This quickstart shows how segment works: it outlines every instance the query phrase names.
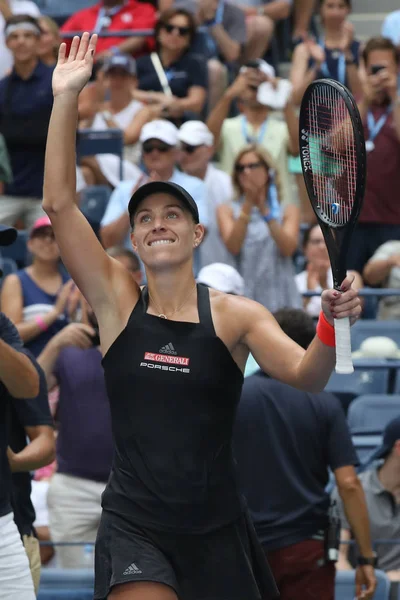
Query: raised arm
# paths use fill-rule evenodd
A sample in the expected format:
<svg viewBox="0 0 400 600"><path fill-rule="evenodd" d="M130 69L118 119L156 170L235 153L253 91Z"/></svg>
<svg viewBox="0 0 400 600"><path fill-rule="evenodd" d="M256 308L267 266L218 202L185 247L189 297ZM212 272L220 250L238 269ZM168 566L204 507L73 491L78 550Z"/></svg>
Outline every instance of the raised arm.
<svg viewBox="0 0 400 600"><path fill-rule="evenodd" d="M70 274L96 312L107 306L114 305L122 285L132 286L129 274L118 268L118 264L106 254L88 222L75 203L76 173L76 132L78 117L78 95L89 80L92 70L97 36L84 33L81 39L74 37L68 59L66 55L66 46L63 42L60 47L58 61L53 77L54 104L49 126L46 151L43 207L50 218L63 261Z"/></svg>
<svg viewBox="0 0 400 600"><path fill-rule="evenodd" d="M262 369L273 377L299 389L311 392L318 392L323 390L329 379L335 364L335 348L322 342L317 334L306 352L288 337L283 332L273 317L267 310L255 303L249 303L248 308L245 312L245 330L243 341L250 351ZM343 294L332 290L325 290L321 297L321 307L326 320L333 326L333 314L338 318L350 317L352 321L359 316L361 311L360 302L356 292L351 287L354 277L347 277L342 284Z"/></svg>

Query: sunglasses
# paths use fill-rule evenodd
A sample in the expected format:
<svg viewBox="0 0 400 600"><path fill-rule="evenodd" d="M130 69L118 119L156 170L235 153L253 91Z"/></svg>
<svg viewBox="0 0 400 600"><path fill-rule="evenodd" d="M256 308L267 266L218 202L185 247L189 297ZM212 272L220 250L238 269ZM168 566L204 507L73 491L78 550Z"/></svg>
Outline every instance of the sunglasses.
<svg viewBox="0 0 400 600"><path fill-rule="evenodd" d="M145 142L144 141L142 148L144 153L147 154L151 153L155 150L162 153L167 153L173 147L163 143Z"/></svg>
<svg viewBox="0 0 400 600"><path fill-rule="evenodd" d="M246 169L253 170L254 170L264 165L263 164L262 162L255 162L253 163L249 163L244 165L240 164L235 165L235 169L236 173L240 174L244 173Z"/></svg>
<svg viewBox="0 0 400 600"><path fill-rule="evenodd" d="M190 32L190 27L180 27L175 25L169 24L164 24L163 27L166 31L167 33L171 33L175 31L182 37L187 36Z"/></svg>
<svg viewBox="0 0 400 600"><path fill-rule="evenodd" d="M182 142L180 147L182 151L189 154L193 154L201 145L193 146L195 145L184 144Z"/></svg>

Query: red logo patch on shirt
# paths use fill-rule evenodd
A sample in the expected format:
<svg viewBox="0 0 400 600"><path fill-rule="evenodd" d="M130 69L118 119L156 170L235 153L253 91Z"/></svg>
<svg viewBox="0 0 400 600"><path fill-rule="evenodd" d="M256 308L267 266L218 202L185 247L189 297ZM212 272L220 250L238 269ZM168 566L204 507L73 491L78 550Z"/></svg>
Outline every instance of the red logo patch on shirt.
<svg viewBox="0 0 400 600"><path fill-rule="evenodd" d="M184 366L189 366L190 359L185 357L175 356L170 355L158 354L147 352L144 353L144 359L161 363L168 364Z"/></svg>

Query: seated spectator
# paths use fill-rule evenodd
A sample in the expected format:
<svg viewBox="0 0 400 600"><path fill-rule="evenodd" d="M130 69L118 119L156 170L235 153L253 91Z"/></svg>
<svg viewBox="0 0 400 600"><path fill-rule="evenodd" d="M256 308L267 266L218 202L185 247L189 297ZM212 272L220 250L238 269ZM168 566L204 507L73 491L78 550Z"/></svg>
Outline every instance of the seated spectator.
<svg viewBox="0 0 400 600"><path fill-rule="evenodd" d="M399 63L399 55L397 49L390 40L380 37L369 39L363 51L363 60L365 67L362 77L363 93L358 106L364 127L367 155L367 176L364 200L357 226L353 234L348 254L348 267L362 273L365 265L381 245L388 241L400 239L400 205L398 201L398 191L400 187L400 99L397 88L397 78Z"/></svg>
<svg viewBox="0 0 400 600"><path fill-rule="evenodd" d="M26 227L30 227L37 218L44 215L41 205L44 171L44 160L48 126L53 102L52 85L52 77L53 69L39 61L37 57L40 44L41 29L37 21L32 17L25 15L18 15L10 18L7 22L5 33L7 47L11 50L14 60L14 67L11 73L0 81L0 132L4 137L10 158L13 175L13 180L5 185L4 195L0 196L0 222L12 225L20 218L24 218Z"/></svg>
<svg viewBox="0 0 400 600"><path fill-rule="evenodd" d="M237 269L244 279L246 296L261 303L272 312L284 307L301 307L301 299L296 287L293 264L291 257L296 250L299 231L299 209L291 203L283 209L279 179L279 173L274 171L273 161L263 148L256 145L248 145L237 155L233 171L233 181L237 196L236 200L229 205L224 204L217 207L218 222L222 238L227 248L237 258Z"/></svg>
<svg viewBox="0 0 400 600"><path fill-rule="evenodd" d="M400 48L400 9L392 12L387 15L382 26L382 36L392 41L393 44L399 48Z"/></svg>
<svg viewBox="0 0 400 600"><path fill-rule="evenodd" d="M133 278L139 286L142 285L142 281L143 277L142 275L140 261L137 255L131 250L122 246L115 246L107 249L107 254L125 266L126 269L131 273Z"/></svg>
<svg viewBox="0 0 400 600"><path fill-rule="evenodd" d="M323 28L322 36L316 41L310 38L306 39L303 43L297 45L294 51L290 76L293 86L293 100L299 105L308 85L316 79L326 77L334 79L350 88L354 95L359 95L361 91L361 86L358 73L360 42L354 38L354 26L347 20L351 9L351 0L322 0L320 7L320 15Z"/></svg>
<svg viewBox="0 0 400 600"><path fill-rule="evenodd" d="M56 22L49 16L45 15L40 17L38 20L42 32L40 40L38 55L41 61L48 66L56 66L59 47L61 43L61 38L59 28Z"/></svg>
<svg viewBox="0 0 400 600"><path fill-rule="evenodd" d="M161 0L160 5L163 11L171 8L188 10L194 17L196 24L200 27L193 44L193 51L206 57L208 70L208 86L209 92L207 100L208 110L212 109L223 93L227 85L228 77L227 67L235 68L246 40L246 32L243 12L231 3L224 0Z"/></svg>
<svg viewBox="0 0 400 600"><path fill-rule="evenodd" d="M216 211L219 204L230 203L234 196L234 192L231 178L228 174L217 168L210 162L214 153L214 137L205 124L200 121L188 121L182 125L179 131L180 149L180 166L184 173L198 178L205 182L209 225L207 235L200 246L201 263L203 267L211 263L219 262L234 265L234 258L227 249L221 238L218 226Z"/></svg>
<svg viewBox="0 0 400 600"><path fill-rule="evenodd" d="M400 241L394 240L387 242L379 247L364 267L363 276L366 283L372 286L380 286L386 288L395 288L400 289ZM384 320L392 320L400 318L400 296L392 296L388 297L384 297L380 300L377 318Z"/></svg>
<svg viewBox="0 0 400 600"><path fill-rule="evenodd" d="M107 100L100 103L92 121L80 123L84 127L88 127L95 131L103 131L110 128L122 130L124 139L124 179L134 179L138 174L138 169L135 165L139 162L141 154L138 142L141 130L144 124L153 118L154 114L153 110L131 97L137 85L136 68L135 60L127 55L116 54L106 60L100 76L104 76L104 86L107 91ZM113 187L117 186L120 181L120 159L116 155L108 154L100 154L93 157L83 157L80 162L85 180L88 185L109 184Z"/></svg>
<svg viewBox="0 0 400 600"><path fill-rule="evenodd" d="M320 293L325 289L329 289L333 287L333 277L328 253L322 231L319 225L314 225L305 231L303 239L303 250L306 261L306 268L300 273L295 276L297 287L301 294L307 291L312 291ZM320 296L303 297L303 306L306 312L313 317L318 317L320 312ZM357 289L363 288L363 282L359 272L351 271L355 278L353 286Z"/></svg>
<svg viewBox="0 0 400 600"><path fill-rule="evenodd" d="M101 511L101 495L104 490L111 469L113 450L110 408L105 385L97 327L94 315L81 295L82 318L80 323L71 323L51 339L37 359L45 373L49 390L58 384L60 393L57 419L59 426L56 448L57 471L51 479L48 494L49 522L52 542L95 542ZM82 547L61 546L56 548L57 563L63 568L78 568L84 566Z"/></svg>
<svg viewBox="0 0 400 600"><path fill-rule="evenodd" d="M97 4L74 13L64 24L61 29L61 33L90 31L100 34L97 46L97 58L104 58L116 51L130 54L136 57L151 51L154 47L153 37L134 36L130 37L106 36L101 37L101 33L109 33L113 31L134 30L145 30L154 29L156 14L155 8L149 2L140 2L136 0L103 0ZM66 39L68 51L72 40Z"/></svg>
<svg viewBox="0 0 400 600"><path fill-rule="evenodd" d="M288 155L298 155L299 151L298 138L298 119L290 98L283 110L285 122L273 112L271 108L261 103L258 99L258 88L263 82L271 80L274 69L264 61L253 63L239 74L207 119L207 126L213 134L215 146L218 151L220 168L231 174L238 152L248 144L256 143L269 152L279 173L282 201L290 203L292 199L292 181L288 169ZM241 114L235 117L228 118L232 103L237 100Z"/></svg>
<svg viewBox="0 0 400 600"><path fill-rule="evenodd" d="M49 218L45 216L37 221L31 231L28 247L32 257L32 264L14 274L10 274L5 278L1 292L1 304L3 312L13 321L26 347L37 357L49 340L68 323L67 303L72 284L64 270L61 266L59 249L56 243Z"/></svg>
<svg viewBox="0 0 400 600"><path fill-rule="evenodd" d="M238 5L243 11L246 17L247 40L244 49L243 58L244 62L264 57L270 42L275 30L275 25L277 22L288 18L291 11L292 0L234 0L234 4Z"/></svg>
<svg viewBox="0 0 400 600"><path fill-rule="evenodd" d="M32 577L36 594L39 588L41 559L39 544L34 527L35 512L31 499L31 472L49 465L55 458L55 442L53 422L49 407L46 381L43 371L35 362L40 378L40 388L38 396L31 400L24 400L10 405L8 422L9 438L8 459L12 477L12 504L14 519L25 547L29 560ZM15 328L10 321L10 327Z"/></svg>
<svg viewBox="0 0 400 600"><path fill-rule="evenodd" d="M400 534L400 520L398 516L400 477L400 417L397 417L386 426L383 437L383 443L370 460L384 459L379 465L361 473L359 477L365 493L369 516L372 542L385 539L388 543L376 544L377 563L379 569L384 570L391 581L400 581L400 545L389 541L399 542ZM348 541L354 537L354 532L350 526L336 489L332 496L337 502L340 510L342 526L341 537L342 541ZM347 570L352 568L349 559L349 544L342 544L340 548L340 557L337 566L338 570Z"/></svg>
<svg viewBox="0 0 400 600"><path fill-rule="evenodd" d="M176 168L179 154L178 146L179 142L178 135L179 130L171 122L164 120L155 120L145 125L142 130L140 140L142 142L143 162L149 176L143 174L135 180L124 181L119 184L111 195L105 214L102 220L100 233L102 242L105 248L117 245L124 245L127 249L132 249L132 244L130 238L131 227L127 208L132 195L137 188L149 180L169 181L180 185L190 193L198 205L200 216L200 222L206 226L208 225L208 219L206 193L206 185L199 179L183 173Z"/></svg>
<svg viewBox="0 0 400 600"><path fill-rule="evenodd" d="M0 55L1 59L0 64L0 79L8 74L12 68L13 64L13 57L11 52L6 45L5 34L5 22L13 16L22 14L37 18L40 16L40 11L37 3L31 0L2 0L0 3Z"/></svg>
<svg viewBox="0 0 400 600"><path fill-rule="evenodd" d="M161 15L156 25L155 34L157 52L141 57L137 62L137 74L139 82L139 89L134 91L135 98L148 104L154 105L159 108L161 116L179 123L190 118L194 118L202 112L206 103L207 80L207 74L204 62L200 57L191 53L191 49L195 35L196 28L194 17L184 9L170 9Z"/></svg>

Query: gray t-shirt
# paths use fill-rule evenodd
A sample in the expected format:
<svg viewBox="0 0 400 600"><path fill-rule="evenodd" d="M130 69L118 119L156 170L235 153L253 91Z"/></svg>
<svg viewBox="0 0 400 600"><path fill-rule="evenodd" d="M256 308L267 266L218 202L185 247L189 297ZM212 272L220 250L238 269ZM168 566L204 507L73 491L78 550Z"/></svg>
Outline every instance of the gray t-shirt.
<svg viewBox="0 0 400 600"><path fill-rule="evenodd" d="M378 319L387 320L396 319L400 318L400 296L390 296L382 299L379 304ZM400 255L400 241L393 240L382 244L376 251L369 262L385 260L395 255ZM400 267L392 267L386 280L383 284L384 288L393 288L400 289Z"/></svg>
<svg viewBox="0 0 400 600"><path fill-rule="evenodd" d="M379 467L364 472L359 475L360 480L365 493L370 522L371 534L373 544L378 540L396 540L400 539L400 505L396 504L394 496L383 487L378 476ZM384 571L396 570L400 569L400 544L377 544L375 548L378 555L378 568ZM351 530L345 515L343 504L336 488L331 496L337 501L341 517L342 525L342 529Z"/></svg>
<svg viewBox="0 0 400 600"><path fill-rule="evenodd" d="M224 2L222 25L224 29L231 39L243 46L247 39L245 19L243 11L237 6L228 2ZM193 14L197 12L197 0L175 0L174 7L179 8L183 8Z"/></svg>

